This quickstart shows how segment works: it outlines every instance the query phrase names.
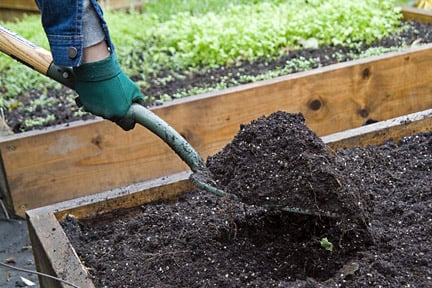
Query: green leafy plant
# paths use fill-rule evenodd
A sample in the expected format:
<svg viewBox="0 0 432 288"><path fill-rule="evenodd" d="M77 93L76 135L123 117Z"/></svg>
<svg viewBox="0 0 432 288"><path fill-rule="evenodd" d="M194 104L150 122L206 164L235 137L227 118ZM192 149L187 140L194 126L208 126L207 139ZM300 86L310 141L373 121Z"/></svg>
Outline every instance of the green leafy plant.
<svg viewBox="0 0 432 288"><path fill-rule="evenodd" d="M334 247L333 245L334 244L330 242L327 237L323 237L320 241L320 243L321 247L328 251L332 252Z"/></svg>
<svg viewBox="0 0 432 288"><path fill-rule="evenodd" d="M173 16L167 21L158 26L151 38L154 42L148 47L154 54L159 55L157 60L164 61L170 60L165 64L172 68L176 68L199 65L212 67L233 63L242 59L253 59L278 55L283 47L299 47L300 43L312 38L316 39L319 44L348 44L363 40L369 42L386 35L395 30L400 21L400 12L392 5L393 1L313 1L295 0L278 3L264 2L254 5L236 5L230 6L221 14L210 12L204 15L192 16L188 13L180 13ZM163 53L170 57L162 57Z"/></svg>
<svg viewBox="0 0 432 288"><path fill-rule="evenodd" d="M218 13L224 11L228 6L235 5L252 5L257 4L263 2L269 2L278 3L284 1L278 0L232 0L228 1L220 0L190 0L186 1L182 0L150 0L145 3L142 8L144 13L152 14L156 15L161 21L165 21L171 18L171 16L181 12L191 13L189 14L194 15L201 15L205 14L209 12Z"/></svg>
<svg viewBox="0 0 432 288"><path fill-rule="evenodd" d="M0 52L0 90L4 100L21 94L31 89L44 90L48 87L60 87L58 84L37 73L28 67L21 64ZM5 23L0 21L0 25L4 26L12 31L36 44L42 48L49 49L48 42L40 23L40 17L36 16L29 16L18 22L9 22ZM3 100L2 107L8 102Z"/></svg>

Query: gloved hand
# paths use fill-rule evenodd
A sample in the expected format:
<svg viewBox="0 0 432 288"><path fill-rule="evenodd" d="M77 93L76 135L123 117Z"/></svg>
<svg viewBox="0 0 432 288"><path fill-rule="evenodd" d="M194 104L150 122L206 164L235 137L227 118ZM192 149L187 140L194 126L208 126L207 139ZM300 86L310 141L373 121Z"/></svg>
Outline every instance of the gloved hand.
<svg viewBox="0 0 432 288"><path fill-rule="evenodd" d="M79 100L86 111L117 123L121 127L125 130L129 130L133 128L136 122L132 119L127 119L124 117L133 102L144 103L144 97L137 86L122 70L118 62L115 52L111 52L113 53L107 58L97 62L85 63L73 69L76 79L75 89L79 96Z"/></svg>

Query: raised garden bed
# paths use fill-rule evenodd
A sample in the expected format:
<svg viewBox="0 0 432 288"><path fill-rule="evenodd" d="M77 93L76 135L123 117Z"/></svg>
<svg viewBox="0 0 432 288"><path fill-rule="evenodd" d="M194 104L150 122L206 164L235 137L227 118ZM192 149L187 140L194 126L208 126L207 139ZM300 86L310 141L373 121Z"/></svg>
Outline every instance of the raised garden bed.
<svg viewBox="0 0 432 288"><path fill-rule="evenodd" d="M371 241L364 242L334 234L337 223L332 219L309 216L302 216L266 210L256 206L244 206L198 191L193 191L187 173L171 175L164 178L28 211L27 216L38 270L60 278L81 287L136 287L143 283L152 286L166 285L200 287L204 285L274 287L335 287L343 284L349 287L382 286L398 287L404 285L426 287L432 283L429 264L432 256L430 237L430 179L432 109L330 135L320 138L337 156L337 170L352 181L350 187L361 203ZM43 287L61 287L57 281L41 277L40 282ZM268 140L276 140L277 123L268 127L273 134ZM288 194L296 192L287 188Z"/></svg>
<svg viewBox="0 0 432 288"><path fill-rule="evenodd" d="M432 72L431 44L386 54L329 66L273 79L240 86L213 93L204 94L170 102L163 106L151 109L157 114L171 124L194 146L204 159L218 151L232 139L241 124L278 110L303 113L309 127L321 136L363 125L370 122L379 121L431 108ZM185 164L159 139L140 126L127 134L110 122L98 120L84 122L76 122L39 131L34 131L3 137L0 142L2 176L0 186L14 212L22 216L26 210L115 188L188 170ZM416 10L409 10L410 17L414 17Z"/></svg>

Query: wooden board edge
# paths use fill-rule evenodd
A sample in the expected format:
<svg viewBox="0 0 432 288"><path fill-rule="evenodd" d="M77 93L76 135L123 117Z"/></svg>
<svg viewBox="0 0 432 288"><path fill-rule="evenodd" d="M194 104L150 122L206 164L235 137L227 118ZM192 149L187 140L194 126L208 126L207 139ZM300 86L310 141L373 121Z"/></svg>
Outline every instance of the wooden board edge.
<svg viewBox="0 0 432 288"><path fill-rule="evenodd" d="M5 199L7 203L8 207L6 208L13 207L14 207L13 202L13 200L9 192L7 177L5 168L3 162L1 152L0 150L0 199Z"/></svg>
<svg viewBox="0 0 432 288"><path fill-rule="evenodd" d="M93 217L120 208L129 208L162 199L171 199L185 192L192 190L194 186L189 179L191 172L185 171L164 177L130 185L95 194L74 199L26 211L27 218L31 218L42 215L53 213L59 221L63 220L68 214L78 219L89 217Z"/></svg>
<svg viewBox="0 0 432 288"><path fill-rule="evenodd" d="M321 137L324 142L328 146L333 150L347 148L351 148L356 146L379 145L390 139L397 143L402 137L412 135L432 130L432 109L410 114L395 118L344 131Z"/></svg>
<svg viewBox="0 0 432 288"><path fill-rule="evenodd" d="M413 7L408 6L405 6L401 7L401 12L404 20L407 21L413 20L422 23L431 23L432 21L432 11L424 9L421 9Z"/></svg>
<svg viewBox="0 0 432 288"><path fill-rule="evenodd" d="M106 121L99 117L94 118L96 119L86 120L79 120L75 121L65 124L61 124L36 130L28 131L20 133L5 135L0 138L0 145L6 145L15 141L20 141L37 136L60 132L64 130L79 129L84 129L90 126L91 127L100 125L100 123ZM10 148L13 149L13 147Z"/></svg>
<svg viewBox="0 0 432 288"><path fill-rule="evenodd" d="M6 9L11 10L16 9L14 10L34 11L39 11L35 1L29 0L25 1L21 0L3 0L0 4L0 9Z"/></svg>
<svg viewBox="0 0 432 288"><path fill-rule="evenodd" d="M66 235L53 213L34 215L27 218L27 222L36 266L38 271L71 283L77 287L87 287L91 288L95 287L86 269L80 260L74 248L73 248ZM63 282L54 279L39 275L39 281L40 287L71 287Z"/></svg>

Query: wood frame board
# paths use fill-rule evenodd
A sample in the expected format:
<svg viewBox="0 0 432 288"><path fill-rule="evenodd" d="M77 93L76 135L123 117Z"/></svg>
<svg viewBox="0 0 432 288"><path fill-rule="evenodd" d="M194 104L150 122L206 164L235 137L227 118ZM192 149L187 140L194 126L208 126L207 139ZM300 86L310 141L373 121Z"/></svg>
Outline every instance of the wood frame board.
<svg viewBox="0 0 432 288"><path fill-rule="evenodd" d="M71 244L59 223L63 219L68 215L72 215L78 219L92 217L121 208L131 208L160 199L168 199L191 190L193 186L189 181L190 172L182 172L159 179L149 181L80 198L27 211L27 221L38 271L69 281L80 287L94 287L85 268L80 262ZM432 130L432 109L403 116L369 125L325 136L321 139L332 149L355 147L359 145L380 144L390 138L398 141L404 136L413 135L418 133ZM64 287L57 281L40 277L41 287Z"/></svg>

